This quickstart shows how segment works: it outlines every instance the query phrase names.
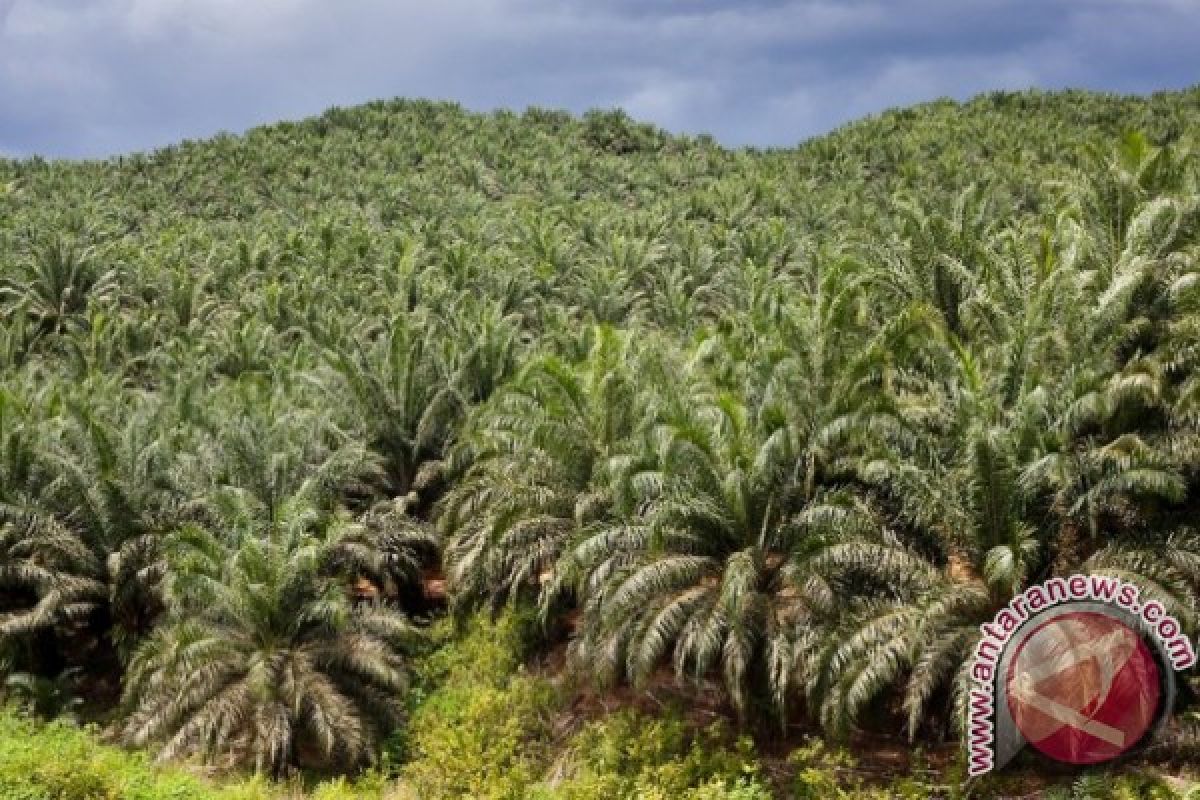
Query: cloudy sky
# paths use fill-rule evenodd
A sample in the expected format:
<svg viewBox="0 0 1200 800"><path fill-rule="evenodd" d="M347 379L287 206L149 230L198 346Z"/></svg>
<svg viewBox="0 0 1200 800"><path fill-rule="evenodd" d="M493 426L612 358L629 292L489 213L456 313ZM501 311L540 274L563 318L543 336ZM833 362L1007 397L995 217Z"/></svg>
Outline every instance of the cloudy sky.
<svg viewBox="0 0 1200 800"><path fill-rule="evenodd" d="M328 107L395 95L455 100L474 110L535 105L581 110L616 106L675 131L709 132L728 145L788 145L873 111L944 96L964 99L987 89L1070 86L1136 93L1200 84L1200 0L599 0L0 0L0 154L99 157L316 113Z"/></svg>

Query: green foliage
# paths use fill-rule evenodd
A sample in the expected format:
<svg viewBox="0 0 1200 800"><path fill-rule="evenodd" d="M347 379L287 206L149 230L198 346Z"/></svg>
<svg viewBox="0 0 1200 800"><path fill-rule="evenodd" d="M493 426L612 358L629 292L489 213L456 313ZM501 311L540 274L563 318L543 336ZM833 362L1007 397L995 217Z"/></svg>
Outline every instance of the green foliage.
<svg viewBox="0 0 1200 800"><path fill-rule="evenodd" d="M402 797L441 798L558 798L584 800L591 798L732 798L756 800L770 796L760 782L753 746L748 738L737 739L720 723L695 731L674 713L657 719L633 712L620 712L589 724L564 742L554 723L563 713L561 692L545 678L525 672L520 657L530 644L530 618L508 612L494 621L481 615L468 619L461 635L451 638L446 622L440 625L441 646L418 663L419 685L416 706L402 742L393 742L397 780L396 789Z"/></svg>
<svg viewBox="0 0 1200 800"><path fill-rule="evenodd" d="M877 785L880 776L863 771L855 758L845 751L829 745L814 737L789 753L787 761L792 771L790 794L784 795L795 800L814 800L828 798L836 800L920 800L931 797L959 797L960 787L952 782L947 785L931 785L918 778L919 758L914 758L908 774L897 774L884 786Z"/></svg>
<svg viewBox="0 0 1200 800"><path fill-rule="evenodd" d="M537 636L536 621L529 611L518 608L509 610L495 618L479 613L457 624L453 620L444 618L431 625L427 634L431 649L429 653L415 663L414 690L425 693L446 685L474 683L502 686L517 672Z"/></svg>
<svg viewBox="0 0 1200 800"><path fill-rule="evenodd" d="M427 659L420 673L423 691L401 743L392 743L398 758L408 758L398 771L398 783L420 797L435 800L465 797L502 799L521 798L540 777L546 755L550 721L556 698L555 689L543 678L525 674L520 665L524 634L519 616L507 614L494 623L480 616L469 622L465 636L444 645Z"/></svg>
<svg viewBox="0 0 1200 800"><path fill-rule="evenodd" d="M685 798L692 800L715 798L759 799L771 796L758 780L758 769L751 742L743 737L730 746L730 734L718 724L696 731L689 730L675 714L653 719L627 710L588 725L574 737L570 748L554 770L566 774L564 780L551 780L551 787L533 796L561 798L565 800L598 800L604 798Z"/></svg>
<svg viewBox="0 0 1200 800"><path fill-rule="evenodd" d="M853 757L839 749L830 747L818 739L810 739L789 753L787 762L794 772L790 791L795 800L815 800L819 798L843 798L849 796L847 790L853 788L854 781L850 776L855 765Z"/></svg>
<svg viewBox="0 0 1200 800"><path fill-rule="evenodd" d="M161 744L164 759L196 754L282 776L290 767L347 768L372 760L378 744L402 719L400 698L407 685L404 650L419 635L401 614L373 605L353 603L342 585L328 577L342 539L337 520L315 520L311 516L283 519L268 531L234 527L232 545L201 529L185 529L167 544L166 619L138 650L128 670L124 701L129 713L121 729L126 740L138 745Z"/></svg>
<svg viewBox="0 0 1200 800"><path fill-rule="evenodd" d="M347 772L371 761L388 739L415 792L517 796L548 780L550 689L520 669L526 645L567 635L570 667L602 685L662 681L721 687L745 724L805 714L832 735L902 723L914 741L947 739L960 717L964 662L984 620L1030 582L1083 569L1133 579L1195 632L1200 616L1200 174L1196 157L1197 89L1137 99L1070 92L998 93L884 113L786 151L725 150L706 138L674 137L615 112L470 114L454 105L394 100L101 162L0 161L0 652L6 672L29 674L34 695L67 670L114 730L175 755L220 756L273 773L306 765ZM582 764L615 791L758 793L755 775L705 774L686 751L665 749L662 768ZM444 588L467 636L420 667L411 729L393 731L403 716L401 620L435 612ZM536 604L543 637L505 620L495 632L469 621L474 610Z"/></svg>
<svg viewBox="0 0 1200 800"><path fill-rule="evenodd" d="M664 145L666 137L649 125L637 123L621 110L601 111L593 110L584 115L584 124L583 137L588 144L600 150L617 155L624 155L655 150Z"/></svg>
<svg viewBox="0 0 1200 800"><path fill-rule="evenodd" d="M400 770L399 781L414 788L421 797L436 798L478 797L483 798L520 798L539 779L542 743L538 740L545 737L553 691L548 685L526 676L516 676L503 688L484 686L461 686L444 688L430 697L410 722L408 734L413 759Z"/></svg>
<svg viewBox="0 0 1200 800"><path fill-rule="evenodd" d="M1173 790L1169 784L1157 777L1136 773L1116 775L1108 772L1088 772L1080 776L1070 785L1052 788L1044 795L1052 800L1059 798L1065 800L1134 800L1134 798L1149 800L1172 800L1180 797L1185 800L1193 794L1194 790L1182 794Z"/></svg>
<svg viewBox="0 0 1200 800"><path fill-rule="evenodd" d="M270 800L276 796L276 790L261 782L255 781L215 787L179 770L158 770L149 765L144 756L131 754L98 743L93 734L61 722L42 726L7 711L0 713L0 798L7 800L175 800Z"/></svg>
<svg viewBox="0 0 1200 800"><path fill-rule="evenodd" d="M58 718L71 719L83 701L76 694L79 672L75 669L68 669L54 678L50 678L23 672L12 673L4 680L3 695L8 703L42 719Z"/></svg>

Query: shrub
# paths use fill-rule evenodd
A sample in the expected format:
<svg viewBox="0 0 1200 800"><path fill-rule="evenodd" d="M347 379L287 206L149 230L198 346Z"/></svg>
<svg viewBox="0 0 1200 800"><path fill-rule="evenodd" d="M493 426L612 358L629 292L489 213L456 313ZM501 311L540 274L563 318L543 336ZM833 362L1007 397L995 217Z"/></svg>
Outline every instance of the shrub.
<svg viewBox="0 0 1200 800"><path fill-rule="evenodd" d="M494 622L482 616L469 621L464 635L433 653L418 668L418 698L403 742L392 741L393 755L410 758L398 771L401 797L409 795L426 800L448 800L466 797L494 800L522 798L541 775L555 693L548 681L524 673L519 664L528 632L525 618L510 612ZM445 640L450 631L445 622L436 635Z"/></svg>
<svg viewBox="0 0 1200 800"><path fill-rule="evenodd" d="M210 783L179 768L157 767L143 753L127 751L100 743L94 728L80 728L62 721L43 724L11 710L0 709L0 800L290 800L302 796L300 787L277 785L259 777L219 784ZM383 782L374 774L354 784L343 779L313 786L311 800L366 800L383 797Z"/></svg>
<svg viewBox="0 0 1200 800"><path fill-rule="evenodd" d="M692 800L723 798L751 799L771 796L758 780L758 766L753 754L753 744L746 736L733 741L726 727L719 723L698 731L690 729L677 714L670 713L660 718L649 718L633 711L623 711L587 726L574 737L564 769L570 777L552 787L543 787L541 796L574 800L610 800L614 798L681 798Z"/></svg>
<svg viewBox="0 0 1200 800"><path fill-rule="evenodd" d="M0 712L0 799L8 800L267 800L273 794L265 782L253 781L229 787L213 786L181 771L154 768L143 753L131 753L98 744L92 730L77 728L62 721L42 725L10 711Z"/></svg>
<svg viewBox="0 0 1200 800"><path fill-rule="evenodd" d="M437 626L432 637L443 645L416 665L417 685L410 724L402 741L393 741L393 757L404 762L397 771L399 782L391 791L402 800L447 800L467 797L494 800L612 800L623 797L644 800L765 800L771 796L761 783L749 738L734 739L723 723L696 732L674 712L657 719L627 710L588 724L564 745L554 742L553 717L559 706L559 694L549 680L526 673L521 666L522 656L533 635L530 617L510 612L494 621L480 615L468 621L461 636L454 638L448 622Z"/></svg>

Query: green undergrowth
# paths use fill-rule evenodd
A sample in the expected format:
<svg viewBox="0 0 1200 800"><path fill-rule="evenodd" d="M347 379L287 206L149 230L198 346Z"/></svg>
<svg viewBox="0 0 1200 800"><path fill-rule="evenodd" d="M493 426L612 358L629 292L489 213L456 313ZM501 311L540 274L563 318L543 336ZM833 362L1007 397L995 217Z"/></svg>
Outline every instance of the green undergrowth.
<svg viewBox="0 0 1200 800"><path fill-rule="evenodd" d="M99 744L93 731L62 722L39 724L8 709L0 714L0 800L192 800L265 800L279 796L278 791L264 782L256 780L229 786L215 786L178 769L155 769L144 754L132 753Z"/></svg>
<svg viewBox="0 0 1200 800"><path fill-rule="evenodd" d="M718 723L700 731L691 731L675 714L651 719L635 712L623 711L585 726L562 755L557 771L564 773L564 779L539 788L531 796L539 798L562 798L566 800L598 800L602 798L623 798L711 800L717 798L744 800L767 800L772 796L764 786L752 743L746 736L732 742L726 726Z"/></svg>
<svg viewBox="0 0 1200 800"><path fill-rule="evenodd" d="M208 780L178 766L158 767L146 755L103 744L98 729L64 722L39 723L12 709L0 710L0 800L460 800L827 800L868 800L1026 796L1018 776L1006 773L964 790L952 769L934 780L932 771L919 768L880 787L852 756L815 738L798 744L787 758L768 765L758 759L754 743L722 721L697 729L676 709L652 716L623 709L596 720L574 720L567 712L569 694L549 677L523 667L528 645L536 638L530 619L510 612L494 621L480 616L457 630L448 620L433 627L433 650L418 662L408 725L391 738L379 764L359 778L272 784L260 778ZM1149 775L1095 773L1042 795L1063 800L1200 800L1200 791L1185 792Z"/></svg>
<svg viewBox="0 0 1200 800"><path fill-rule="evenodd" d="M749 738L736 739L722 724L694 732L674 712L653 719L627 710L586 724L574 733L562 732L564 693L548 677L531 673L522 666L524 648L533 635L531 621L517 614L508 614L493 622L479 617L467 624L465 633L434 653L420 670L415 707L404 739L395 743L395 754L405 760L398 770L399 797L445 800L467 797L501 800L515 799L614 800L620 798L702 800L766 800L771 797L761 780ZM449 624L434 636L449 639Z"/></svg>
<svg viewBox="0 0 1200 800"><path fill-rule="evenodd" d="M549 722L557 704L554 688L547 680L526 673L521 665L524 642L528 640L528 622L515 615L508 615L493 623L481 618L468 622L466 630L456 637L448 620L435 628L433 635L443 643L418 669L413 709L407 730L392 741L388 756L402 763L397 772L401 796L433 800L441 798L518 798L539 779L550 735Z"/></svg>

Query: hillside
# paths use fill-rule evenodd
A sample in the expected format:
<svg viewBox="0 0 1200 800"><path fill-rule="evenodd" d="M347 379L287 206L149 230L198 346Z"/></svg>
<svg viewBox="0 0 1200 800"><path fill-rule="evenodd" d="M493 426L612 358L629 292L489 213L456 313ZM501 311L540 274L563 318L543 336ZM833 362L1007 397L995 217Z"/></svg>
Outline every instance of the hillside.
<svg viewBox="0 0 1200 800"><path fill-rule="evenodd" d="M424 796L626 796L759 797L812 775L807 795L838 770L837 745L867 740L916 751L905 771L933 752L938 792L956 784L956 688L981 624L1027 585L1084 568L1139 582L1195 634L1200 611L1200 349L1200 178L1200 88L1144 98L1073 92L998 93L886 112L785 150L726 150L707 137L675 137L616 112L471 114L447 103L387 101L101 162L0 161L0 649L11 695L48 715L75 709L125 746L279 778L352 773L370 765L381 786L401 774ZM538 618L513 645L539 679L506 662L493 683L457 685L439 664L473 645L440 622L507 605ZM626 707L631 688L662 690L724 719L723 734L689 751L696 726L663 711L660 741L601 763L578 756L590 745L619 750L623 721L596 721L595 708ZM1182 723L1145 763L1158 770L1189 753L1196 687L1184 682ZM456 783L441 770L472 752L492 784ZM511 752L447 739L455 728L499 733ZM563 752L567 708L582 707Z"/></svg>

